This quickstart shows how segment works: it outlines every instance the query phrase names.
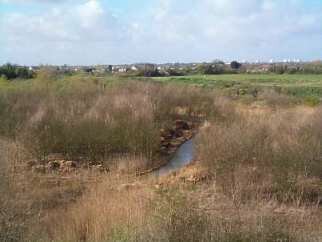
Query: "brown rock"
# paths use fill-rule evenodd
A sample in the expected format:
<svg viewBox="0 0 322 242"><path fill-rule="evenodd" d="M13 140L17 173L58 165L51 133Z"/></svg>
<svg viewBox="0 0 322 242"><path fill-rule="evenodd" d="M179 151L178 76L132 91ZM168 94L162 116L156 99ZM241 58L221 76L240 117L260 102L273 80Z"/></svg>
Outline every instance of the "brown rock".
<svg viewBox="0 0 322 242"><path fill-rule="evenodd" d="M189 127L190 130L194 128L194 126L193 122L189 121L187 123Z"/></svg>
<svg viewBox="0 0 322 242"><path fill-rule="evenodd" d="M142 185L143 184L139 183L135 182L137 183L123 184L119 186L118 187L118 191L128 191L133 189L137 189L142 187Z"/></svg>
<svg viewBox="0 0 322 242"><path fill-rule="evenodd" d="M176 139L172 141L171 142L171 146L176 148L182 144L182 142L180 140Z"/></svg>
<svg viewBox="0 0 322 242"><path fill-rule="evenodd" d="M60 160L58 161L60 165L60 167L63 167L66 161L64 160Z"/></svg>
<svg viewBox="0 0 322 242"><path fill-rule="evenodd" d="M92 161L88 163L90 167L91 166L97 166L102 164L102 162L96 161Z"/></svg>
<svg viewBox="0 0 322 242"><path fill-rule="evenodd" d="M60 153L51 153L53 154L49 154L47 157L47 160L50 161L62 160L64 159L64 155Z"/></svg>
<svg viewBox="0 0 322 242"><path fill-rule="evenodd" d="M101 165L92 165L91 168L93 170L99 171L104 167Z"/></svg>
<svg viewBox="0 0 322 242"><path fill-rule="evenodd" d="M61 173L73 173L77 171L77 169L76 168L66 167L62 167L60 170Z"/></svg>
<svg viewBox="0 0 322 242"><path fill-rule="evenodd" d="M196 176L192 175L190 176L185 180L192 183L197 183L199 180Z"/></svg>
<svg viewBox="0 0 322 242"><path fill-rule="evenodd" d="M50 170L58 170L59 169L61 165L60 165L59 161L51 161L47 164L47 168Z"/></svg>
<svg viewBox="0 0 322 242"><path fill-rule="evenodd" d="M26 162L26 165L29 167L33 167L37 165L38 163L38 161L34 160L30 160Z"/></svg>
<svg viewBox="0 0 322 242"><path fill-rule="evenodd" d="M173 138L174 134L170 134L164 137L164 138L168 140Z"/></svg>
<svg viewBox="0 0 322 242"><path fill-rule="evenodd" d="M183 131L183 136L186 140L190 140L192 137L193 136L192 131L188 130L184 130L186 131Z"/></svg>
<svg viewBox="0 0 322 242"><path fill-rule="evenodd" d="M180 130L178 129L184 130L188 130L190 129L189 125L186 121L180 120L176 120L175 124L176 126L176 130Z"/></svg>
<svg viewBox="0 0 322 242"><path fill-rule="evenodd" d="M110 170L102 165L95 165L97 166L92 166L91 168L94 172L98 172L103 173L105 172L106 173L110 172L108 171Z"/></svg>
<svg viewBox="0 0 322 242"><path fill-rule="evenodd" d="M60 170L61 172L66 173L72 172L76 170L77 166L77 163L74 161L61 161Z"/></svg>
<svg viewBox="0 0 322 242"><path fill-rule="evenodd" d="M167 133L165 129L160 129L160 133L162 137L163 136L167 135Z"/></svg>
<svg viewBox="0 0 322 242"><path fill-rule="evenodd" d="M175 140L181 143L180 144L184 143L186 141L185 137L180 137Z"/></svg>
<svg viewBox="0 0 322 242"><path fill-rule="evenodd" d="M175 135L173 136L178 137L182 137L184 133L184 131L180 129L181 130L176 130Z"/></svg>
<svg viewBox="0 0 322 242"><path fill-rule="evenodd" d="M37 166L32 167L32 172L37 173L46 173L46 166L41 165L37 165Z"/></svg>
<svg viewBox="0 0 322 242"><path fill-rule="evenodd" d="M74 168L78 167L77 166L76 162L74 161L66 161L64 164L65 167Z"/></svg>
<svg viewBox="0 0 322 242"><path fill-rule="evenodd" d="M172 147L168 149L167 152L169 155L175 153L177 149L177 147Z"/></svg>
<svg viewBox="0 0 322 242"><path fill-rule="evenodd" d="M163 146L160 148L161 155L162 154L164 154L168 152L168 148Z"/></svg>
<svg viewBox="0 0 322 242"><path fill-rule="evenodd" d="M161 146L164 147L168 147L172 144L171 143L170 141L165 141L161 143Z"/></svg>

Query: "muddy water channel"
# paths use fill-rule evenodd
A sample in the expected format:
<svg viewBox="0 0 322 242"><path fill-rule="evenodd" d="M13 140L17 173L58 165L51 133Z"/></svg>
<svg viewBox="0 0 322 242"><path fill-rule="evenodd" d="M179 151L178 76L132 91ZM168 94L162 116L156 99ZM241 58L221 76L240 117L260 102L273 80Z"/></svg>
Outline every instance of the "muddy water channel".
<svg viewBox="0 0 322 242"><path fill-rule="evenodd" d="M152 173L156 176L163 176L180 169L189 164L193 161L194 155L194 144L193 139L191 139L180 146L180 147L176 152L171 160L166 165L155 171Z"/></svg>

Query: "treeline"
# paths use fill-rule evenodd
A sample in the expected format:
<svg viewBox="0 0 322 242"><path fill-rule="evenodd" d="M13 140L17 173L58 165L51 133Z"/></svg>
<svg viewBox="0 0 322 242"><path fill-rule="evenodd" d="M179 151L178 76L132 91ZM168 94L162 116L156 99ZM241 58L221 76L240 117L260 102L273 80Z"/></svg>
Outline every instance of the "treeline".
<svg viewBox="0 0 322 242"><path fill-rule="evenodd" d="M229 64L227 64L222 61L215 61L211 63L205 63L186 65L185 64L179 65L172 65L165 67L158 67L155 65L148 66L139 70L129 70L125 73L121 72L118 74L133 76L157 77L176 76L199 75L209 75L232 74L242 74L246 73L261 74L267 74L271 73L278 74L322 74L322 62L320 61L305 63L285 63L263 64L257 64L241 63L234 61ZM17 79L28 79L33 78L44 72L49 73L52 75L71 75L78 72L68 68L68 66L64 67L46 66L40 66L37 71L30 70L28 67L15 65L9 63L0 66L0 78L4 78L8 80ZM95 73L91 67L82 71L93 74ZM109 71L104 73L110 73Z"/></svg>
<svg viewBox="0 0 322 242"><path fill-rule="evenodd" d="M297 64L274 64L270 65L269 72L279 74L322 74L322 62L311 62L313 63Z"/></svg>
<svg viewBox="0 0 322 242"><path fill-rule="evenodd" d="M9 63L1 66L0 67L0 77L2 77L9 80L20 78L22 79L26 79L33 78L34 76L34 72L26 67L23 67L15 65Z"/></svg>
<svg viewBox="0 0 322 242"><path fill-rule="evenodd" d="M293 63L288 63L284 64L280 63L272 64L242 64L236 61L234 61L229 64L225 64L224 62L218 61L219 62L208 63L204 63L191 66L183 66L179 67L175 66L161 69L143 70L134 73L139 76L153 77L172 76L200 75L208 75L231 74L238 74L249 73L260 74L258 73L269 74L271 73L276 74L322 74L322 62L300 63L297 64Z"/></svg>
<svg viewBox="0 0 322 242"><path fill-rule="evenodd" d="M198 75L203 74L201 75L224 74L234 74L243 73L247 71L240 62L234 61L229 65L228 65L221 61L217 62L209 63L204 63L192 66L177 67L176 66L160 69L155 68L146 70L141 70L133 73L139 76L153 77L172 76Z"/></svg>

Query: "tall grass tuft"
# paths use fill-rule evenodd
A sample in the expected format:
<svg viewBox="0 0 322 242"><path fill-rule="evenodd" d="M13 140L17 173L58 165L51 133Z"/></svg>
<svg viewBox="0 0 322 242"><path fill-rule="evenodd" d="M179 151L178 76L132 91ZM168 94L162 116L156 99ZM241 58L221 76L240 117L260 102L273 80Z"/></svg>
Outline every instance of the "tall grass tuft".
<svg viewBox="0 0 322 242"><path fill-rule="evenodd" d="M321 111L315 111L306 113L302 110L294 111L277 111L266 114L258 113L245 113L231 122L220 122L214 123L202 131L197 141L199 158L213 173L223 190L234 200L239 203L246 194L255 197L260 194L269 198L273 197L281 201L303 202L307 201L316 202L319 190L304 192L303 180L320 179L322 174L321 145L322 138L320 124L322 120Z"/></svg>

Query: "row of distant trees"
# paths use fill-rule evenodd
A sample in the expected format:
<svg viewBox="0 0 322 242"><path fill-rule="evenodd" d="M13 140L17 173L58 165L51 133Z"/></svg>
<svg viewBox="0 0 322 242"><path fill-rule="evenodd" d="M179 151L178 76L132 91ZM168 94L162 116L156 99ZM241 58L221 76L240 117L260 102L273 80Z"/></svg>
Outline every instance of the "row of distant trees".
<svg viewBox="0 0 322 242"><path fill-rule="evenodd" d="M0 77L3 77L9 80L14 79L20 78L23 79L28 79L33 77L34 75L33 71L30 70L26 67L22 67L8 63L9 64L7 64L0 66Z"/></svg>
<svg viewBox="0 0 322 242"><path fill-rule="evenodd" d="M179 76L201 74L206 75L248 73L248 72L255 73L265 73L288 74L322 74L322 62L316 62L296 64L271 64L267 67L263 68L260 64L246 64L244 65L236 61L231 62L230 65L220 61L215 61L211 63L203 63L196 66L188 66L183 68L173 67L167 69L159 70L155 68L150 68L132 73L133 75L150 77L161 76ZM40 69L37 73L26 67L15 65L9 63L4 65L0 66L0 77L10 80L15 79L28 79L39 75L42 76L42 73L61 74L61 75L72 74L67 71L60 71L56 68L45 67Z"/></svg>
<svg viewBox="0 0 322 242"><path fill-rule="evenodd" d="M242 64L236 61L231 62L231 64L227 66L224 62L220 61L215 61L217 62L209 63L205 63L192 67L190 66L181 68L175 67L170 67L166 69L160 70L156 69L150 70L144 70L138 71L135 73L139 76L153 77L160 76L180 76L198 74L210 75L213 74L228 74L239 73L241 72Z"/></svg>
<svg viewBox="0 0 322 242"><path fill-rule="evenodd" d="M269 69L269 72L279 74L322 74L322 62L311 62L313 63L297 64L272 64Z"/></svg>
<svg viewBox="0 0 322 242"><path fill-rule="evenodd" d="M180 76L198 74L208 75L217 74L227 74L250 73L265 73L288 74L322 74L322 62L301 63L297 64L292 63L288 64L262 64L246 64L244 65L236 61L231 62L230 65L226 64L221 61L217 61L212 63L205 63L192 67L185 67L183 68L173 67L163 70L157 70L146 72L141 72L137 75L152 76Z"/></svg>

